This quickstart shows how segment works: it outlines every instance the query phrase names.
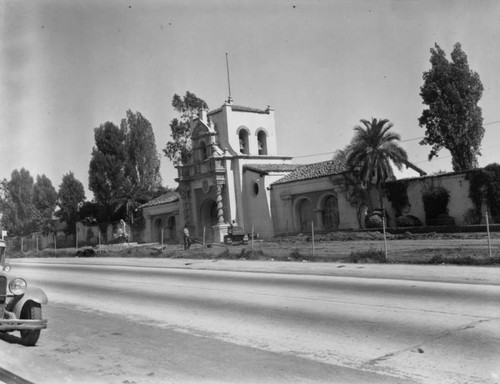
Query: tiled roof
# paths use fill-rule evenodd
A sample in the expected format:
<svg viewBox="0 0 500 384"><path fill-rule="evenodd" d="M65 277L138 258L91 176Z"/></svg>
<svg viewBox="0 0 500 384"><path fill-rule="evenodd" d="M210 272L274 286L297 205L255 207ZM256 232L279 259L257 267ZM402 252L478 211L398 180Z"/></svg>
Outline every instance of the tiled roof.
<svg viewBox="0 0 500 384"><path fill-rule="evenodd" d="M340 174L346 171L345 167L338 163L336 163L332 160L322 162L304 165L303 165L298 168L293 172L289 174L277 181L272 184L283 184L292 182L305 180L327 176L335 175Z"/></svg>
<svg viewBox="0 0 500 384"><path fill-rule="evenodd" d="M302 165L292 164L248 164L244 165L243 169L252 171L264 174L268 174L272 172L292 172Z"/></svg>
<svg viewBox="0 0 500 384"><path fill-rule="evenodd" d="M231 107L233 111L244 112L248 112L264 114L269 113L265 110L261 110L259 109L242 106L236 105L232 105Z"/></svg>
<svg viewBox="0 0 500 384"><path fill-rule="evenodd" d="M237 105L230 105L232 110L232 111L241 112L247 112L263 114L268 114L268 110L262 110L260 109L243 106ZM220 107L216 109L208 112L207 115L210 116L219 113L222 109L222 107Z"/></svg>
<svg viewBox="0 0 500 384"><path fill-rule="evenodd" d="M162 204L166 204L175 202L179 200L179 196L176 192L170 191L156 198L155 198L148 202L140 206L140 208L150 207Z"/></svg>

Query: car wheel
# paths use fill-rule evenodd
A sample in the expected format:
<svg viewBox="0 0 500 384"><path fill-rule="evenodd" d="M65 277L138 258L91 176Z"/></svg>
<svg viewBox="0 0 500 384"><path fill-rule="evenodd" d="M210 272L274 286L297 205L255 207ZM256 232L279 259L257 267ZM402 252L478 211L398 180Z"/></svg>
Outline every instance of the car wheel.
<svg viewBox="0 0 500 384"><path fill-rule="evenodd" d="M41 305L33 302L27 302L24 306L21 312L21 319L28 320L38 320L42 319ZM35 330L21 330L21 341L23 345L28 346L34 346L37 342L39 338L41 329Z"/></svg>

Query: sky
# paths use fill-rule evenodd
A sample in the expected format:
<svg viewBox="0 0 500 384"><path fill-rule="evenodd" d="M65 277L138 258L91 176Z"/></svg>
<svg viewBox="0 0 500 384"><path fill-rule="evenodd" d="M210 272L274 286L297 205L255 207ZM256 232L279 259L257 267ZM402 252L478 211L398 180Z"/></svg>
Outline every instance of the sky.
<svg viewBox="0 0 500 384"><path fill-rule="evenodd" d="M479 105L483 111L485 132L479 166L500 162L500 4L497 0L454 1L442 0L323 0L319 1L257 0L250 1L208 0L106 0L0 0L0 179L9 179L13 170L24 168L34 177L45 174L57 190L64 175L71 171L85 187L87 200L94 198L88 189L88 171L94 140L94 129L107 121L119 124L128 109L141 112L152 124L158 152L161 156L161 172L164 186L175 187L176 171L162 150L170 139L169 123L177 115L171 105L173 95L189 91L204 99L212 110L220 107L228 97L226 57L228 53L231 94L235 104L264 109L269 105L274 109L279 155L294 156L294 163L303 164L327 160L349 143L359 119L386 118L394 124L393 130L401 135L401 145L408 153L410 161L428 173L452 170L449 152L442 150L438 159L426 160L431 147L418 144L426 132L417 122L424 108L420 95L423 72L430 69L430 50L436 42L449 56L456 42L461 42L472 70L479 73L485 91ZM399 177L416 175L405 171Z"/></svg>

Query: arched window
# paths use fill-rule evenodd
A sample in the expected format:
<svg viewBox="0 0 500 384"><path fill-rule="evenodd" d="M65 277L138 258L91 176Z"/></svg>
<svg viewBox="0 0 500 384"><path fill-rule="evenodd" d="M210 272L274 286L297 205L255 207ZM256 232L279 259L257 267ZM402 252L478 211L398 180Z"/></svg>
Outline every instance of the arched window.
<svg viewBox="0 0 500 384"><path fill-rule="evenodd" d="M307 199L304 198L302 201L300 201L297 207L297 215L299 222L299 228L301 232L311 232L312 228L311 224L313 219L313 215L311 202Z"/></svg>
<svg viewBox="0 0 500 384"><path fill-rule="evenodd" d="M338 202L335 196L329 195L324 201L322 213L322 217L323 225L324 229L331 231L334 231L338 229L339 219Z"/></svg>
<svg viewBox="0 0 500 384"><path fill-rule="evenodd" d="M239 132L239 144L240 148L239 149L241 154L249 154L248 135L248 131L245 129L241 129Z"/></svg>
<svg viewBox="0 0 500 384"><path fill-rule="evenodd" d="M261 130L262 131L259 131L257 135L258 145L258 154L261 155L266 155L268 154L267 149L267 137L265 132Z"/></svg>

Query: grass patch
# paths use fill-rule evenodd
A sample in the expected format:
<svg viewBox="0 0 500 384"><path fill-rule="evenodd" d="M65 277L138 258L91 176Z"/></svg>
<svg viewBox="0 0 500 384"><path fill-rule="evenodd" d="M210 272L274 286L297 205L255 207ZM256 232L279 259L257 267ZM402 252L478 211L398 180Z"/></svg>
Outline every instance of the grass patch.
<svg viewBox="0 0 500 384"><path fill-rule="evenodd" d="M380 250L372 249L364 251L355 251L350 253L348 260L353 263L387 263L384 251Z"/></svg>
<svg viewBox="0 0 500 384"><path fill-rule="evenodd" d="M496 265L500 264L500 257L493 257L491 258L487 257L477 258L469 256L456 256L448 257L438 254L433 256L428 260L427 264L431 264L436 265L440 264L459 265L481 266L490 265Z"/></svg>

